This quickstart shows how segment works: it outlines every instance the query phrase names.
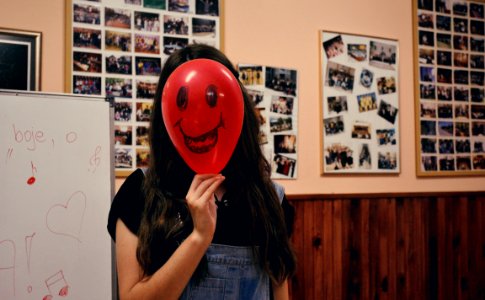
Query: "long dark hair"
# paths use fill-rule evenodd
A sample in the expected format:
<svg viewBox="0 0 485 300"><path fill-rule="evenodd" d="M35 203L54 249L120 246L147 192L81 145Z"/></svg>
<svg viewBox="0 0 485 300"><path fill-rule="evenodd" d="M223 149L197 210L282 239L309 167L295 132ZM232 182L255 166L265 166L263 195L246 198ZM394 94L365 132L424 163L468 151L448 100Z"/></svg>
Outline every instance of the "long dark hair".
<svg viewBox="0 0 485 300"><path fill-rule="evenodd" d="M227 57L218 50L210 46L194 44L177 51L168 58L161 73L154 99L150 124L150 158L149 167L145 174L144 189L146 198L145 208L138 234L139 240L137 251L137 258L146 277L152 275L166 262L186 236L192 231L193 227L184 199L194 175L193 171L187 166L176 150L170 139L162 118L161 103L161 96L165 83L172 72L182 63L199 58L212 59L224 65L238 78L238 73ZM259 124L254 111L254 105L241 83L239 82L244 97L244 117L242 131L236 147L232 156L222 173L226 178L224 183L227 190L249 204L252 222L251 235L253 239L253 251L263 269L275 283L281 283L295 272L295 260L289 241L281 206L273 184L270 179L271 167L264 157L258 142Z"/></svg>

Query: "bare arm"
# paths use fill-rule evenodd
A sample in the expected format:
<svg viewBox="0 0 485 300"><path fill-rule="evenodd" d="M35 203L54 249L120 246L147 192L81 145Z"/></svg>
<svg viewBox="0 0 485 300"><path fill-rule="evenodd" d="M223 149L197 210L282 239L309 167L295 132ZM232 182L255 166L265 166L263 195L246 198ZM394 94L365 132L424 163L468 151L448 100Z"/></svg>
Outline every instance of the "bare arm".
<svg viewBox="0 0 485 300"><path fill-rule="evenodd" d="M187 201L194 224L194 230L177 249L165 264L150 277L142 278L142 270L136 258L136 250L138 242L137 236L132 233L121 220L117 220L116 231L116 254L120 299L124 300L133 299L178 299L183 291L212 240L216 222L216 206L213 200L213 193L225 178L218 175L196 175L187 195Z"/></svg>
<svg viewBox="0 0 485 300"><path fill-rule="evenodd" d="M289 299L288 284L288 280L286 279L281 285L277 285L273 284L273 291L274 299L277 300L287 300Z"/></svg>

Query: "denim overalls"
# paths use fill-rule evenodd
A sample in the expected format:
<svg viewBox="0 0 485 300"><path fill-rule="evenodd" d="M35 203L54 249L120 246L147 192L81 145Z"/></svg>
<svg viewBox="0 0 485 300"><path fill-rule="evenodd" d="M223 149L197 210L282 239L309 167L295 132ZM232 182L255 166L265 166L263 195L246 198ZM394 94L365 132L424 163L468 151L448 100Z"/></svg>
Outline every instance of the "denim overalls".
<svg viewBox="0 0 485 300"><path fill-rule="evenodd" d="M270 283L268 275L259 267L258 263L254 260L251 247L239 247L215 244L211 244L206 253L208 264L207 276L197 282L193 277L189 282L182 294L180 300L197 299L205 300L220 299L230 300L243 299L254 299L263 300L270 299Z"/></svg>
<svg viewBox="0 0 485 300"><path fill-rule="evenodd" d="M230 300L270 300L270 282L269 277L260 267L258 263L254 259L251 247L240 247L216 244L211 244L206 253L208 264L208 269L207 276L203 278L198 282L193 278L189 281L180 298L182 300L196 299L205 300L219 299ZM278 184L274 183L275 188L281 204L284 196L284 188Z"/></svg>

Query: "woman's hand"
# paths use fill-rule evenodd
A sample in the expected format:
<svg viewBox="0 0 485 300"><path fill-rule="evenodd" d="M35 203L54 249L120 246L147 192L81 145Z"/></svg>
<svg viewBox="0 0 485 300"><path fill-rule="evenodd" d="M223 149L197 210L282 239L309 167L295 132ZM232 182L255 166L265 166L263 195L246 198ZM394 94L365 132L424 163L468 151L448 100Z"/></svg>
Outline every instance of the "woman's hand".
<svg viewBox="0 0 485 300"><path fill-rule="evenodd" d="M224 181L225 177L219 174L206 174L202 175L198 174L194 176L194 177L186 197L187 202L194 226L193 234L194 234L203 241L209 244L212 240L215 231L217 215L216 211L217 207L214 201L214 193L223 181Z"/></svg>

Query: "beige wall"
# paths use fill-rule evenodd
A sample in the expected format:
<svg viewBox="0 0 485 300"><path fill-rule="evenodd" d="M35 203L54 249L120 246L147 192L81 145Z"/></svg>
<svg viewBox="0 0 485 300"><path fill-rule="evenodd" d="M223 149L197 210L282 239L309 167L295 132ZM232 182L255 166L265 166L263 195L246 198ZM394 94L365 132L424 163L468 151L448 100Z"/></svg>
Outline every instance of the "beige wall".
<svg viewBox="0 0 485 300"><path fill-rule="evenodd" d="M234 63L250 63L297 69L299 78L299 151L298 180L280 181L290 194L337 193L377 193L439 191L472 191L485 190L485 177L417 178L415 174L414 107L413 92L412 1L394 0L342 0L338 1L320 0L225 0L224 50ZM346 33L368 35L399 40L400 93L401 174L392 176L320 176L319 87L319 40L318 33L321 29ZM43 33L42 58L42 91L62 92L64 84L64 0L0 0L0 27L39 31ZM122 179L117 179L117 187L122 183Z"/></svg>

